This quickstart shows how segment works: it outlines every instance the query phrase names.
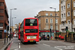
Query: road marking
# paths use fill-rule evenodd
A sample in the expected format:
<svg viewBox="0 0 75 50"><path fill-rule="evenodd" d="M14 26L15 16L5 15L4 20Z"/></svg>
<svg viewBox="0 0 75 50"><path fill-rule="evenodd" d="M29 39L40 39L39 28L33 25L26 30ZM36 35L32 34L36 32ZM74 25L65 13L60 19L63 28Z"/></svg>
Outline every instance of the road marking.
<svg viewBox="0 0 75 50"><path fill-rule="evenodd" d="M20 43L19 44L20 46Z"/></svg>
<svg viewBox="0 0 75 50"><path fill-rule="evenodd" d="M20 42L19 44L19 48L22 48L20 46Z"/></svg>
<svg viewBox="0 0 75 50"><path fill-rule="evenodd" d="M42 42L56 42L54 41L39 41Z"/></svg>
<svg viewBox="0 0 75 50"><path fill-rule="evenodd" d="M60 50L64 50L62 49L57 47L53 47Z"/></svg>
<svg viewBox="0 0 75 50"><path fill-rule="evenodd" d="M20 46L19 44L19 48L22 48Z"/></svg>
<svg viewBox="0 0 75 50"><path fill-rule="evenodd" d="M50 47L50 45L44 44L43 45Z"/></svg>
<svg viewBox="0 0 75 50"><path fill-rule="evenodd" d="M17 50L19 49L14 49Z"/></svg>
<svg viewBox="0 0 75 50"><path fill-rule="evenodd" d="M53 47L60 50L64 50L62 49L57 47ZM50 45L44 44L43 45L50 47Z"/></svg>

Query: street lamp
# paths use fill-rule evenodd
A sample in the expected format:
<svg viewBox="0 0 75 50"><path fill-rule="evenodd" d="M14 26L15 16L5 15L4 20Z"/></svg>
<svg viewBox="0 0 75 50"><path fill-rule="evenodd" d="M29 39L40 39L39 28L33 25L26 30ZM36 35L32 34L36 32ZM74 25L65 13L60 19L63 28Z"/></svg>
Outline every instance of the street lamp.
<svg viewBox="0 0 75 50"><path fill-rule="evenodd" d="M50 7L50 8L55 10L55 28L56 38L57 40L57 36L56 25L56 8Z"/></svg>
<svg viewBox="0 0 75 50"><path fill-rule="evenodd" d="M10 9L10 25L9 29L10 35L10 41L11 39L11 29L10 31L11 27L11 22L12 14L12 10L17 10L17 8L12 8L14 9Z"/></svg>
<svg viewBox="0 0 75 50"><path fill-rule="evenodd" d="M14 26L13 23L13 19L17 18L15 17L13 17L12 20L12 28Z"/></svg>

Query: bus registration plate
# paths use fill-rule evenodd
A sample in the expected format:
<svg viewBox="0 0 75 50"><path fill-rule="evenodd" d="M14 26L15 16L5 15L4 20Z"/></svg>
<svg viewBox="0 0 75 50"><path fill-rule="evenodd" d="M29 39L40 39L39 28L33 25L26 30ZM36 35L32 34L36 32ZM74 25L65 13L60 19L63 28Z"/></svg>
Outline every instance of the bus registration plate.
<svg viewBox="0 0 75 50"><path fill-rule="evenodd" d="M36 39L36 36L27 36L27 39Z"/></svg>
<svg viewBox="0 0 75 50"><path fill-rule="evenodd" d="M30 40L30 42L33 42L33 40Z"/></svg>

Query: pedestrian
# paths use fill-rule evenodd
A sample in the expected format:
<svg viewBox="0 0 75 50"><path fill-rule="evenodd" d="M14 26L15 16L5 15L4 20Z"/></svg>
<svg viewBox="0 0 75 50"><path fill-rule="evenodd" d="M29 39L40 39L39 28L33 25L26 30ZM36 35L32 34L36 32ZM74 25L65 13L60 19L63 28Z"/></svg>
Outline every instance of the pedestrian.
<svg viewBox="0 0 75 50"><path fill-rule="evenodd" d="M51 39L53 39L52 35L51 34Z"/></svg>
<svg viewBox="0 0 75 50"><path fill-rule="evenodd" d="M49 35L47 35L47 39L49 40Z"/></svg>

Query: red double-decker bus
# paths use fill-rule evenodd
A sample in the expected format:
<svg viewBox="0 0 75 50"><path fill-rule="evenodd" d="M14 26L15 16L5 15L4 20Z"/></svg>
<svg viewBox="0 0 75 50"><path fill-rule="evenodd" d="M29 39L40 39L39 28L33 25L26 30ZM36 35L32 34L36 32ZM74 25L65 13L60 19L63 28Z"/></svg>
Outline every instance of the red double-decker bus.
<svg viewBox="0 0 75 50"><path fill-rule="evenodd" d="M19 25L18 34L18 38L20 41L20 27Z"/></svg>
<svg viewBox="0 0 75 50"><path fill-rule="evenodd" d="M36 18L25 18L22 23L20 27L20 33L21 39L20 37L21 42L24 42L22 43L27 42L36 42L34 43L39 42L39 28L38 19Z"/></svg>

